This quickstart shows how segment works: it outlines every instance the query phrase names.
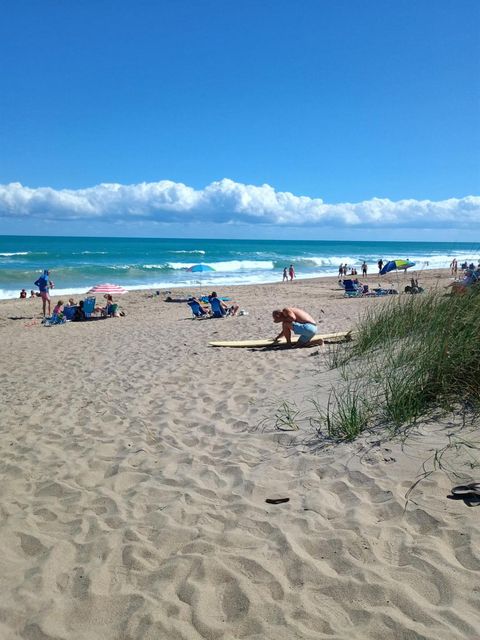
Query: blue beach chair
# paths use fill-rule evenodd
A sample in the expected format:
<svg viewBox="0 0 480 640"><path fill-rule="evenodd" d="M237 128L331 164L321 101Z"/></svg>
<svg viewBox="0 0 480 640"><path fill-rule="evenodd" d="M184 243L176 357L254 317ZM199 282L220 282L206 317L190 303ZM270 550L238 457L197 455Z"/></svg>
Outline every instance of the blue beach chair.
<svg viewBox="0 0 480 640"><path fill-rule="evenodd" d="M65 319L68 320L72 320L75 315L75 314L77 307L76 305L67 305L69 306L64 306L64 311L63 311Z"/></svg>
<svg viewBox="0 0 480 640"><path fill-rule="evenodd" d="M193 316L194 320L196 318L203 318L208 317L208 312L199 304L198 300L194 299L190 299L187 303L191 309Z"/></svg>
<svg viewBox="0 0 480 640"><path fill-rule="evenodd" d="M215 318L222 318L229 314L228 313L223 307L220 299L216 297L214 298L210 298L210 303L212 311L212 316Z"/></svg>
<svg viewBox="0 0 480 640"><path fill-rule="evenodd" d="M83 307L83 311L85 315L86 318L90 318L95 309L96 299L95 297L89 297L84 300Z"/></svg>
<svg viewBox="0 0 480 640"><path fill-rule="evenodd" d="M343 281L345 289L344 297L359 297L363 295L363 289L362 285L355 283L352 279L348 279Z"/></svg>

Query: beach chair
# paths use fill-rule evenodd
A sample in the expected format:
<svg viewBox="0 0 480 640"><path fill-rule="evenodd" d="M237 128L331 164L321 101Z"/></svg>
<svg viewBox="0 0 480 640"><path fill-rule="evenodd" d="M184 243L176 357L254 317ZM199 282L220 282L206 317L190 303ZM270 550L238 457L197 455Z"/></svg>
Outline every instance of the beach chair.
<svg viewBox="0 0 480 640"><path fill-rule="evenodd" d="M211 308L212 312L212 316L215 318L222 318L229 314L228 313L223 307L219 298L211 298L210 301Z"/></svg>
<svg viewBox="0 0 480 640"><path fill-rule="evenodd" d="M83 311L85 315L86 318L90 318L95 309L96 299L95 297L88 297L84 300L83 307Z"/></svg>
<svg viewBox="0 0 480 640"><path fill-rule="evenodd" d="M69 305L64 307L64 311L63 311L65 319L68 320L72 320L75 314L77 307L75 306Z"/></svg>
<svg viewBox="0 0 480 640"><path fill-rule="evenodd" d="M363 287L352 280L348 279L343 281L344 286L345 290L344 297L359 297L363 295Z"/></svg>
<svg viewBox="0 0 480 640"><path fill-rule="evenodd" d="M193 319L198 318L203 318L208 316L208 312L201 306L197 300L191 300L187 302L188 305L191 309L193 315Z"/></svg>

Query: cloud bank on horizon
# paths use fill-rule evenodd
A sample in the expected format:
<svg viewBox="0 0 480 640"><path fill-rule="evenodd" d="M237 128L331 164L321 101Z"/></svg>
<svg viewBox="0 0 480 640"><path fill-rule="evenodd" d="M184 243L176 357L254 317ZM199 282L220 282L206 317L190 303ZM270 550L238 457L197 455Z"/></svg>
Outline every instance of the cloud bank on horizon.
<svg viewBox="0 0 480 640"><path fill-rule="evenodd" d="M480 224L480 197L471 195L461 198L451 198L440 201L406 199L395 201L383 198L376 198L356 203L326 203L321 199L281 192L266 184L259 186L242 184L228 179L213 182L201 190L168 180L130 185L102 184L89 188L73 190L68 189L56 190L49 187L31 188L15 183L0 186L0 218L24 220L39 218L62 221L76 220L131 223L136 220L164 223L263 224L301 227L306 225L345 227L369 227L467 228Z"/></svg>

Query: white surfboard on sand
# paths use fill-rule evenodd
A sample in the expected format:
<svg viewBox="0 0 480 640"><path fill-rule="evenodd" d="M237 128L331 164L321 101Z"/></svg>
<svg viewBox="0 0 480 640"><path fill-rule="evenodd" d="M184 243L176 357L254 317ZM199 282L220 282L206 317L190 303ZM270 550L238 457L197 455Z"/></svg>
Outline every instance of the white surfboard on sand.
<svg viewBox="0 0 480 640"><path fill-rule="evenodd" d="M276 342L271 338L269 339L233 341L216 341L208 343L212 346L219 347L244 348L250 348L286 345L286 340L283 338ZM352 335L351 331L347 332L341 332L326 334L316 334L308 343L308 345L313 345L321 343L324 340L337 340L342 339L347 341L351 339ZM292 336L292 343L298 342L298 336Z"/></svg>

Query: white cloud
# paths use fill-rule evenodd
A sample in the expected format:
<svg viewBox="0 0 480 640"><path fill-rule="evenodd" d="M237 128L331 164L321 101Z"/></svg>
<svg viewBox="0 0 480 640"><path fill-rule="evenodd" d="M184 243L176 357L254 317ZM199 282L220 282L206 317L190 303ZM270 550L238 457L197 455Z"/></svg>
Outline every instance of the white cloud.
<svg viewBox="0 0 480 640"><path fill-rule="evenodd" d="M33 189L14 183L0 186L0 217L20 220L43 219L63 221L75 220L115 222L121 223L139 220L167 223L228 223L267 224L293 226L378 227L457 228L479 227L480 221L480 196L469 196L438 201L406 199L394 202L388 199L374 198L363 202L327 204L321 199L295 195L288 192L278 192L266 184L259 186L241 184L228 179L211 183L200 191L183 184L165 180L157 182L132 185L102 184L86 189L71 190L67 189L57 190L47 187Z"/></svg>

